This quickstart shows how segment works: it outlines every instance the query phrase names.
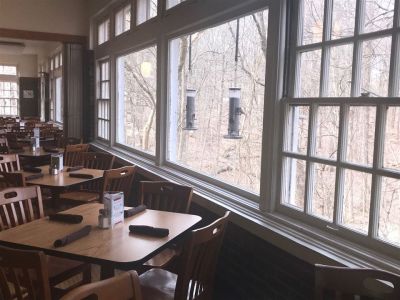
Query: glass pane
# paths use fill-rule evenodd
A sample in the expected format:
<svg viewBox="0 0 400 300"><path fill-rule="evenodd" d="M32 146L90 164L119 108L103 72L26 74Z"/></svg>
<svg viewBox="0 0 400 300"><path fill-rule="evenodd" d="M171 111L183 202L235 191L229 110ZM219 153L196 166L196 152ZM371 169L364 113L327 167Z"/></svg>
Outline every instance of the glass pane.
<svg viewBox="0 0 400 300"><path fill-rule="evenodd" d="M321 60L321 50L313 50L315 51L304 52L300 54L300 67L299 74L300 78L299 83L300 85L297 89L300 97L319 97L320 82Z"/></svg>
<svg viewBox="0 0 400 300"><path fill-rule="evenodd" d="M117 142L152 154L155 154L156 97L157 79L157 60L156 62L157 48L155 46L143 50L120 57L117 60Z"/></svg>
<svg viewBox="0 0 400 300"><path fill-rule="evenodd" d="M138 0L137 3L137 25L138 25L156 16L157 16L157 9L158 1L156 0Z"/></svg>
<svg viewBox="0 0 400 300"><path fill-rule="evenodd" d="M102 82L101 87L101 98L104 99L109 99L110 97L110 95L109 82Z"/></svg>
<svg viewBox="0 0 400 300"><path fill-rule="evenodd" d="M184 0L167 0L167 9L171 8L179 4L180 3L186 1Z"/></svg>
<svg viewBox="0 0 400 300"><path fill-rule="evenodd" d="M98 25L98 43L99 45L109 40L110 21L109 19L108 19Z"/></svg>
<svg viewBox="0 0 400 300"><path fill-rule="evenodd" d="M124 10L122 9L116 13L115 16L115 34L116 36L120 34L124 31Z"/></svg>
<svg viewBox="0 0 400 300"><path fill-rule="evenodd" d="M303 154L307 153L308 132L309 116L309 106L290 106L289 116L288 135L287 140L288 138L288 151L293 152L297 152Z"/></svg>
<svg viewBox="0 0 400 300"><path fill-rule="evenodd" d="M391 243L398 245L400 245L400 217L399 219L400 211L400 180L397 179L384 177L382 180L382 187L380 203L379 224L378 236L382 239Z"/></svg>
<svg viewBox="0 0 400 300"><path fill-rule="evenodd" d="M305 185L306 171L306 162L303 160L294 159L290 158L284 158L284 176L283 174L284 182L284 194L283 203L301 209L299 210L304 210Z"/></svg>
<svg viewBox="0 0 400 300"><path fill-rule="evenodd" d="M349 97L351 92L352 67L353 51L353 44L348 44L330 48L329 75L329 97Z"/></svg>
<svg viewBox="0 0 400 300"><path fill-rule="evenodd" d="M336 159L338 142L339 116L340 108L337 106L321 106L318 108L317 117L316 140L315 150L316 156L323 157L331 159Z"/></svg>
<svg viewBox="0 0 400 300"><path fill-rule="evenodd" d="M314 162L313 167L314 180L311 207L311 213L316 216L331 221L333 220L334 199L335 193L335 188L336 168L332 166L315 163Z"/></svg>
<svg viewBox="0 0 400 300"><path fill-rule="evenodd" d="M385 37L379 39L369 40L362 43L362 64L361 75L362 79L361 86L361 96L363 93L372 97L387 96L388 94L389 71L390 65L391 41L391 37Z"/></svg>
<svg viewBox="0 0 400 300"><path fill-rule="evenodd" d="M170 103L168 159L205 174L259 194L263 118L265 83L268 10L264 10L239 19L238 63L235 62L237 20L172 40L170 44L170 74L169 81ZM192 56L197 58L189 62L189 50L190 38L192 42Z"/></svg>
<svg viewBox="0 0 400 300"><path fill-rule="evenodd" d="M395 0L366 0L365 3L365 15L364 32L369 32L382 30L394 27L393 26L394 4Z"/></svg>
<svg viewBox="0 0 400 300"><path fill-rule="evenodd" d="M347 145L346 160L353 163L367 165L372 165L373 159L374 148L375 128L376 108L371 106L366 107L358 106L351 106L349 110L349 117L347 137Z"/></svg>
<svg viewBox="0 0 400 300"><path fill-rule="evenodd" d="M124 8L124 31L126 31L130 29L131 23L131 5L129 5Z"/></svg>
<svg viewBox="0 0 400 300"><path fill-rule="evenodd" d="M17 75L17 70L16 66L10 66L4 65L0 65L0 75Z"/></svg>
<svg viewBox="0 0 400 300"><path fill-rule="evenodd" d="M314 43L322 41L323 23L324 7L324 0L302 0L303 8L303 14L302 18L303 20L303 24L302 45L307 44Z"/></svg>
<svg viewBox="0 0 400 300"><path fill-rule="evenodd" d="M371 192L371 187L372 175L370 174L349 170L345 170L345 180L343 200L343 219L342 221L343 225L352 229L366 233L368 232L369 216Z"/></svg>
<svg viewBox="0 0 400 300"><path fill-rule="evenodd" d="M337 39L347 37L354 35L355 20L356 0L333 0L332 25L331 39Z"/></svg>
<svg viewBox="0 0 400 300"><path fill-rule="evenodd" d="M384 162L383 164L385 168L400 170L400 107L396 106L394 107L389 107L387 111L386 126L385 130L384 153Z"/></svg>

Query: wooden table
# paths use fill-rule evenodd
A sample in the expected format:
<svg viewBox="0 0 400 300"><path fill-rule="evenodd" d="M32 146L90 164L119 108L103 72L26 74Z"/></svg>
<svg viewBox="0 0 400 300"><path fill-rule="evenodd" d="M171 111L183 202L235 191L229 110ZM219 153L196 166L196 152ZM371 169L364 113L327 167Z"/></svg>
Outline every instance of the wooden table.
<svg viewBox="0 0 400 300"><path fill-rule="evenodd" d="M113 229L101 229L97 227L99 209L104 207L104 204L93 203L79 206L66 211L66 213L79 214L83 216L83 222L79 224L68 224L50 221L46 218L38 220L0 232L0 245L26 249L41 250L50 255L67 258L100 265L102 270L101 275L102 279L113 276L115 268L125 270L134 269L176 240L182 238L184 234L200 221L201 217L194 215L152 210L148 209L130 218L125 219L124 224L119 224ZM144 236L129 233L129 228L131 224L168 228L170 236L162 238ZM81 228L86 225L93 225L92 230L90 234L64 247L54 248L53 244L55 240Z"/></svg>
<svg viewBox="0 0 400 300"><path fill-rule="evenodd" d="M52 154L56 154L58 153L48 152L47 152L41 147L35 151L34 150L33 152L31 147L23 147L23 151L17 152L19 151L14 150L10 151L22 157L28 157L33 158L47 156L51 156ZM63 153L65 149L61 148L51 148L59 151L59 153Z"/></svg>
<svg viewBox="0 0 400 300"><path fill-rule="evenodd" d="M47 165L45 166L41 166L42 172L44 175L43 177L26 181L26 184L31 185L37 185L44 188L49 188L51 191L52 201L53 207L57 207L59 200L59 195L66 189L87 182L99 179L103 177L104 171L95 169L88 169L84 168L76 171L70 172L65 171L68 167L64 165L64 170L57 175L53 175L49 174L49 166ZM71 173L76 173L89 174L93 176L93 178L77 178L68 176ZM27 172L23 172L24 176L32 175L33 173Z"/></svg>

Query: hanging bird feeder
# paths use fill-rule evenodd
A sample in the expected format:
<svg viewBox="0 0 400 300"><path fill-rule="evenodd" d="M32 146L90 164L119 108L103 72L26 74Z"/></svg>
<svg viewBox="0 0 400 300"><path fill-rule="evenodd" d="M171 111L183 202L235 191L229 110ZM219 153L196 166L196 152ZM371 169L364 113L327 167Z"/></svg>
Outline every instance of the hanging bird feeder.
<svg viewBox="0 0 400 300"><path fill-rule="evenodd" d="M186 92L186 126L182 129L187 130L197 130L197 128L195 122L196 118L195 109L195 102L196 90L194 89L187 89Z"/></svg>
<svg viewBox="0 0 400 300"><path fill-rule="evenodd" d="M224 136L224 138L229 139L241 139L242 137L240 134L240 129L239 131L240 123L240 117L243 112L240 103L241 89L239 88L230 88L229 91L229 115L228 134Z"/></svg>

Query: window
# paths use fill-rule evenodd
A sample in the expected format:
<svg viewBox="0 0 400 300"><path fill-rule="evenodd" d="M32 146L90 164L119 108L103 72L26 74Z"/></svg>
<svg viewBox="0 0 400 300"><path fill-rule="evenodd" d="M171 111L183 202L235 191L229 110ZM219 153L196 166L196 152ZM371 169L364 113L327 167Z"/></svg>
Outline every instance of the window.
<svg viewBox="0 0 400 300"><path fill-rule="evenodd" d="M119 35L124 32L128 31L130 29L131 19L131 5L127 5L116 13L115 16L115 36Z"/></svg>
<svg viewBox="0 0 400 300"><path fill-rule="evenodd" d="M15 75L16 77L17 73L17 67L15 66L4 65L0 65L0 75Z"/></svg>
<svg viewBox="0 0 400 300"><path fill-rule="evenodd" d="M155 155L155 141L156 107L157 72L156 67L157 63L156 58L158 47L154 46L117 58L117 142L123 145Z"/></svg>
<svg viewBox="0 0 400 300"><path fill-rule="evenodd" d="M55 80L55 121L61 123L63 122L63 103L62 98L63 100L62 91L62 77L57 77Z"/></svg>
<svg viewBox="0 0 400 300"><path fill-rule="evenodd" d="M298 2L299 20L297 35L297 44L293 52L296 61L290 96L282 102L286 124L282 157L282 209L316 224L332 227L339 234L356 238L368 244L382 242L400 247L400 219L393 216L400 214L400 190L399 169L400 129L399 125L400 112L398 63L391 64L398 61L399 46L396 41L400 38L399 21L394 19L394 0L351 1L337 0L330 1L316 0L304 0Z"/></svg>
<svg viewBox="0 0 400 300"><path fill-rule="evenodd" d="M146 21L157 16L157 12L158 0L138 0L137 3L137 25L141 24Z"/></svg>
<svg viewBox="0 0 400 300"><path fill-rule="evenodd" d="M110 140L110 135L109 131L110 125L110 64L108 60L100 61L98 65L98 77L97 108L97 133L98 137L106 140Z"/></svg>
<svg viewBox="0 0 400 300"><path fill-rule="evenodd" d="M62 67L63 63L63 56L61 51L59 54L59 66Z"/></svg>
<svg viewBox="0 0 400 300"><path fill-rule="evenodd" d="M170 44L170 121L168 151L168 159L172 162L176 163L255 193L260 193L261 154L266 62L266 49L268 21L268 10L263 10L248 16L172 40Z"/></svg>
<svg viewBox="0 0 400 300"><path fill-rule="evenodd" d="M167 9L169 9L179 4L180 3L184 2L186 0L167 0Z"/></svg>
<svg viewBox="0 0 400 300"><path fill-rule="evenodd" d="M11 116L18 115L18 85L16 81L2 81L0 75L0 115L4 115ZM11 71L7 71L5 72L11 73ZM1 70L1 65L0 68Z"/></svg>
<svg viewBox="0 0 400 300"><path fill-rule="evenodd" d="M110 36L110 19L106 19L106 20L99 24L98 27L98 38L97 36L98 45L100 45L104 43L109 40Z"/></svg>

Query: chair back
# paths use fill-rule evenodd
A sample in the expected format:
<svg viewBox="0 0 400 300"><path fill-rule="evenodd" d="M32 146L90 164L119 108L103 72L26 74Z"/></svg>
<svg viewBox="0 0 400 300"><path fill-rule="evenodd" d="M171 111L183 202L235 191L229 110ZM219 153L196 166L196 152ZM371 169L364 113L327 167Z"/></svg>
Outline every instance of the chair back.
<svg viewBox="0 0 400 300"><path fill-rule="evenodd" d="M342 299L346 300L351 299L370 300L374 299L385 300L391 300L400 299L400 276L385 271L370 269L356 269L344 267L340 267L320 265L316 264L315 267L315 299L318 300L333 299L338 300Z"/></svg>
<svg viewBox="0 0 400 300"><path fill-rule="evenodd" d="M2 295L5 300L21 300L25 299L40 300L51 300L47 262L47 258L43 252L11 249L4 247L0 247L0 286Z"/></svg>
<svg viewBox="0 0 400 300"><path fill-rule="evenodd" d="M0 137L0 153L6 154L9 153L9 148L8 141L6 137Z"/></svg>
<svg viewBox="0 0 400 300"><path fill-rule="evenodd" d="M17 154L0 154L0 172L12 172L19 171L20 169L20 165L19 158Z"/></svg>
<svg viewBox="0 0 400 300"><path fill-rule="evenodd" d="M81 144L82 142L82 140L78 138L70 137L65 137L64 138L63 133L59 133L55 136L56 140L56 143L57 147L61 148L65 148L66 146L71 145Z"/></svg>
<svg viewBox="0 0 400 300"><path fill-rule="evenodd" d="M77 144L75 145L67 145L65 149L64 160L64 164L67 166L72 166L70 167L77 166L81 164L82 164L82 154L83 152L87 152L89 148L89 144Z"/></svg>
<svg viewBox="0 0 400 300"><path fill-rule="evenodd" d="M114 162L115 156L107 153L85 152L81 154L82 165L86 168L104 170L108 170L112 168ZM85 190L96 191L101 192L101 180L93 180L88 182L81 185L79 189Z"/></svg>
<svg viewBox="0 0 400 300"><path fill-rule="evenodd" d="M175 300L210 299L212 298L215 270L219 251L222 243L230 212L228 210L224 216L205 227L195 230L193 230L188 240L185 244L182 256L175 292Z"/></svg>
<svg viewBox="0 0 400 300"><path fill-rule="evenodd" d="M70 300L91 299L104 300L115 299L117 298L121 300L141 300L142 297L139 279L136 271L130 271L109 279L85 285L78 288L69 293L60 299L63 300Z"/></svg>
<svg viewBox="0 0 400 300"><path fill-rule="evenodd" d="M140 204L144 204L150 209L161 210L166 211L182 213L188 213L190 206L192 195L192 188L187 186L179 185L171 182L165 181L140 181L139 198Z"/></svg>
<svg viewBox="0 0 400 300"><path fill-rule="evenodd" d="M16 188L14 187L5 189L0 191L0 231L4 230L23 224L28 223L37 219L44 217L42 199L40 187L36 186L31 186L29 187L20 187Z"/></svg>
<svg viewBox="0 0 400 300"><path fill-rule="evenodd" d="M120 168L114 169L104 171L103 182L103 187L102 192L100 196L100 200L102 203L104 192L111 191L122 191L124 194L124 199L128 199L130 195L131 190L134 176L136 169L133 165Z"/></svg>
<svg viewBox="0 0 400 300"><path fill-rule="evenodd" d="M22 187L26 185L25 180L23 173L19 172L12 173L4 172L0 172L0 189L3 189L11 187Z"/></svg>

